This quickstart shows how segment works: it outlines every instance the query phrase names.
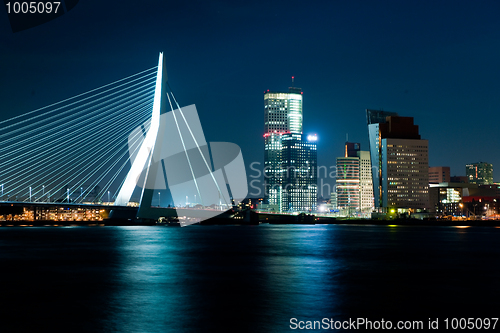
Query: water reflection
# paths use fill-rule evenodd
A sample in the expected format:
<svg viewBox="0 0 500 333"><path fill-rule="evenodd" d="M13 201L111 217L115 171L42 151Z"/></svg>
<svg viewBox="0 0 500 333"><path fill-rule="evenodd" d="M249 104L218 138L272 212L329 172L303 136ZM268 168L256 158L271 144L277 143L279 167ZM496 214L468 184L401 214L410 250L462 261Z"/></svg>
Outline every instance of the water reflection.
<svg viewBox="0 0 500 333"><path fill-rule="evenodd" d="M400 320L442 316L493 316L500 290L497 284L500 274L500 230L491 228L353 226L313 226L264 225L252 227L193 226L186 228L147 227L63 228L0 228L0 286L2 294L1 313L6 318L0 325L3 330L38 331L45 329L72 331L160 331L164 332L233 330L238 332L273 331L288 331L291 317L301 320L320 320L325 317L337 320L359 317Z"/></svg>

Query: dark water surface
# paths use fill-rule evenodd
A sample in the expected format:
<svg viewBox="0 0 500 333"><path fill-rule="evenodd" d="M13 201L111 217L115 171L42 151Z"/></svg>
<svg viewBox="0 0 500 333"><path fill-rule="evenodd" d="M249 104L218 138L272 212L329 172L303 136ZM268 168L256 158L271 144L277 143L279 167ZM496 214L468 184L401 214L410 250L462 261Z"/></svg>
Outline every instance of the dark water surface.
<svg viewBox="0 0 500 333"><path fill-rule="evenodd" d="M262 225L249 227L229 226L149 227L100 227L0 228L0 332L16 331L117 332L273 332L290 331L290 318L294 317L300 320L320 320L325 317L340 320L363 317L379 320L410 320L452 317L500 317L500 229L481 227L462 229L451 227L405 227L321 225L316 226Z"/></svg>

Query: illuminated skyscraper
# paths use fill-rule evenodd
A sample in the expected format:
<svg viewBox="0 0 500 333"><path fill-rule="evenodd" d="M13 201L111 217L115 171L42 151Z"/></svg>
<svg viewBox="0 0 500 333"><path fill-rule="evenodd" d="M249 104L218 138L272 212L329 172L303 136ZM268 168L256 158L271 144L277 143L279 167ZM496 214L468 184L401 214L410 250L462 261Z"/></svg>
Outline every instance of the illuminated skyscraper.
<svg viewBox="0 0 500 333"><path fill-rule="evenodd" d="M373 210L374 204L373 196L372 179L370 160L370 153L367 151L360 151L360 143L345 142L345 156L337 158L337 168L336 191L337 204L339 209L347 209L349 213L360 212L365 213L369 213Z"/></svg>
<svg viewBox="0 0 500 333"><path fill-rule="evenodd" d="M368 213L372 211L374 207L374 200L372 178L371 166L370 153L369 151L359 151L358 153L360 164L360 184L359 182L360 190L360 210L364 213Z"/></svg>
<svg viewBox="0 0 500 333"><path fill-rule="evenodd" d="M337 205L338 209L346 210L350 210L349 214L359 210L360 206L360 194L359 183L360 179L359 174L359 157L339 157L336 159L337 167L336 192L337 194Z"/></svg>
<svg viewBox="0 0 500 333"><path fill-rule="evenodd" d="M423 210L429 208L428 183L429 179L428 154L428 140L422 140L419 134L418 126L413 124L413 117L400 117L392 113L381 111L367 110L368 125L369 133L375 203L376 207L386 207L409 208ZM385 117L385 121L381 118Z"/></svg>
<svg viewBox="0 0 500 333"><path fill-rule="evenodd" d="M302 134L302 93L301 88L290 87L288 93L278 92L265 92L264 96L265 120L265 133L268 134L272 133L283 134L287 133Z"/></svg>
<svg viewBox="0 0 500 333"><path fill-rule="evenodd" d="M315 137L306 140L302 133L302 92L300 88L290 87L288 93L282 92L272 92L268 91L264 93L264 131L264 144L265 148L264 163L264 171L265 201L276 211L307 211L316 209L317 193L317 158Z"/></svg>
<svg viewBox="0 0 500 333"><path fill-rule="evenodd" d="M282 176L282 190L281 211L306 212L315 210L317 203L317 153L315 141L317 137L310 137L309 140L303 138L303 135L295 134L283 134L282 139L281 166L283 171Z"/></svg>

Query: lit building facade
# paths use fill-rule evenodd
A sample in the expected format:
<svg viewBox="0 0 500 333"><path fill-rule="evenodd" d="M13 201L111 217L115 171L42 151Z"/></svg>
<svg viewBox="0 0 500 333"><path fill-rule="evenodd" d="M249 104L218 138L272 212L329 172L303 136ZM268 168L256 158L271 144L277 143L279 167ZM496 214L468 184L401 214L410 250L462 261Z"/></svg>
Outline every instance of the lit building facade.
<svg viewBox="0 0 500 333"><path fill-rule="evenodd" d="M337 195L336 191L332 192L331 191L330 199L330 203L331 207L333 210L337 210L338 208L337 199Z"/></svg>
<svg viewBox="0 0 500 333"><path fill-rule="evenodd" d="M346 142L345 147L345 156L337 159L337 170L336 191L339 209L349 209L350 212L356 211L360 211L364 213L368 213L372 211L374 207L373 189L371 167L370 156L370 152L366 151L361 151L359 143Z"/></svg>
<svg viewBox="0 0 500 333"><path fill-rule="evenodd" d="M438 184L431 183L429 189L430 205L434 212L444 216L453 215L461 216L464 212L463 197L471 195L469 193L471 187L477 188L477 185L464 183L458 183L442 182Z"/></svg>
<svg viewBox="0 0 500 333"><path fill-rule="evenodd" d="M336 159L337 169L336 189L337 197L337 208L343 210L347 210L351 213L360 209L360 165L358 157L340 157Z"/></svg>
<svg viewBox="0 0 500 333"><path fill-rule="evenodd" d="M393 207L419 209L423 210L429 208L428 179L428 140L396 139L388 138L382 140L382 207Z"/></svg>
<svg viewBox="0 0 500 333"><path fill-rule="evenodd" d="M303 96L300 88L290 87L288 93L268 91L264 93L264 179L264 185L265 189L264 202L277 211L309 211L316 210L317 200L317 154L315 141L316 137L305 138L302 134L302 106Z"/></svg>
<svg viewBox="0 0 500 333"><path fill-rule="evenodd" d="M281 211L302 212L315 211L317 204L317 148L315 143L304 138L298 134L284 134L282 137L282 150L281 154L282 178Z"/></svg>
<svg viewBox="0 0 500 333"><path fill-rule="evenodd" d="M360 171L360 210L367 213L372 211L374 208L374 203L373 186L372 179L371 160L369 151L359 151Z"/></svg>
<svg viewBox="0 0 500 333"><path fill-rule="evenodd" d="M393 113L382 111L367 110L369 136L375 203L376 207L386 208L390 207L406 209L410 208L422 211L429 208L429 196L428 189L429 185L428 146L428 141L421 139L418 130L418 126L413 124L413 117L400 117ZM385 116L385 120L381 119Z"/></svg>
<svg viewBox="0 0 500 333"><path fill-rule="evenodd" d="M489 163L483 162L479 162L466 165L466 175L470 183L474 184L483 185L493 184L493 165Z"/></svg>

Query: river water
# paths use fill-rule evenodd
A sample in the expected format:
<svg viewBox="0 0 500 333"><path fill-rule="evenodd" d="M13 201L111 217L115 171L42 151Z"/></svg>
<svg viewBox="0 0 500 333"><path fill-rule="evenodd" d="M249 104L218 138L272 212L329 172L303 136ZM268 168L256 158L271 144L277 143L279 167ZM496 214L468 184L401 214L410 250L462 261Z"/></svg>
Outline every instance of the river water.
<svg viewBox="0 0 500 333"><path fill-rule="evenodd" d="M90 227L0 228L0 331L133 332L291 332L291 317L303 322L330 319L367 318L373 320L421 320L469 317L478 318L500 317L500 229L483 227L465 228L450 227L313 225L262 225L250 226L128 227Z"/></svg>

